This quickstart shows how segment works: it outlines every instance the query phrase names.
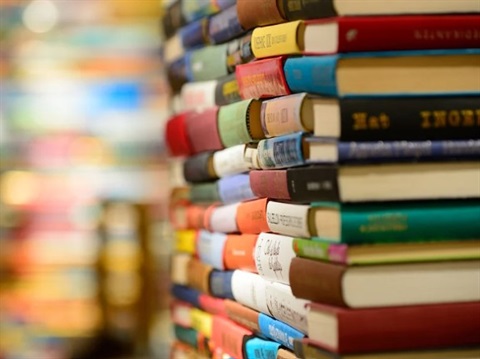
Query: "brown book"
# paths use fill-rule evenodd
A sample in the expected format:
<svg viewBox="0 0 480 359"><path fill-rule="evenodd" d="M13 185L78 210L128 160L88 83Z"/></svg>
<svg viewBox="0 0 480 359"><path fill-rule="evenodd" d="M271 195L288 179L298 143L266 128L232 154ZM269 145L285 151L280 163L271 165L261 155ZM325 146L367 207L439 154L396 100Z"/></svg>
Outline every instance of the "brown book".
<svg viewBox="0 0 480 359"><path fill-rule="evenodd" d="M237 0L236 6L238 19L240 24L244 30L248 30L258 26L280 23L285 21L277 4L277 0L263 0L259 1L245 0Z"/></svg>
<svg viewBox="0 0 480 359"><path fill-rule="evenodd" d="M291 262L289 276L292 293L296 297L319 303L345 307L358 308L449 303L460 302L480 301L480 264L480 260L429 262L364 266L348 266L295 257Z"/></svg>
<svg viewBox="0 0 480 359"><path fill-rule="evenodd" d="M224 303L227 315L230 319L244 327L254 332L258 333L260 332L259 323L258 325L259 312L230 299L225 299Z"/></svg>
<svg viewBox="0 0 480 359"><path fill-rule="evenodd" d="M187 271L188 285L195 289L207 294L210 294L210 275L214 267L204 263L198 259L192 258L188 264Z"/></svg>

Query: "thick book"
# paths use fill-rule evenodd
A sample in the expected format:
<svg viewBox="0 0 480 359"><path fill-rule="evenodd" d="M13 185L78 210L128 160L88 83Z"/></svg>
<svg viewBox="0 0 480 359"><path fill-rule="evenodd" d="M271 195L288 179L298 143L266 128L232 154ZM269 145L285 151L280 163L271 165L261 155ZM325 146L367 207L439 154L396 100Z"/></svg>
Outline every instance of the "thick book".
<svg viewBox="0 0 480 359"><path fill-rule="evenodd" d="M266 198L254 199L256 200L246 201L242 202L237 209L236 219L238 228L240 232L245 233L258 234L262 232L268 232L270 229L267 221L266 210L267 203L268 199Z"/></svg>
<svg viewBox="0 0 480 359"><path fill-rule="evenodd" d="M229 319L218 316L214 316L212 330L213 345L219 348L224 352L234 358L244 358L246 341L250 339L253 335L251 331L241 326Z"/></svg>
<svg viewBox="0 0 480 359"><path fill-rule="evenodd" d="M294 351L296 359L382 359L450 359L454 358L471 359L476 359L480 357L480 346L469 347L429 349L382 352L361 353L355 354L339 354L325 349L315 341L308 338L297 340L294 341Z"/></svg>
<svg viewBox="0 0 480 359"><path fill-rule="evenodd" d="M213 152L207 152L200 153L189 157L183 162L183 173L184 179L188 182L203 182L210 181L218 179L218 178L213 167Z"/></svg>
<svg viewBox="0 0 480 359"><path fill-rule="evenodd" d="M215 173L218 177L225 177L242 173L248 172L249 168L248 164L245 160L244 154L245 156L246 145L240 144L225 149L214 152L212 158L212 163L213 169Z"/></svg>
<svg viewBox="0 0 480 359"><path fill-rule="evenodd" d="M337 15L341 16L360 15L389 15L412 14L439 14L462 13L476 13L480 12L480 4L474 0L462 0L453 2L441 0L425 0L413 2L406 2L403 0L392 0L388 1L368 0L361 1L349 0L314 0L310 1L288 0L278 0L279 7L284 18L290 20L307 19L329 17Z"/></svg>
<svg viewBox="0 0 480 359"><path fill-rule="evenodd" d="M252 191L249 174L239 174L221 178L216 181L216 187L218 195L218 199L211 197L215 201L219 200L223 203L227 204L231 203L235 203L248 200L255 199L256 197Z"/></svg>
<svg viewBox="0 0 480 359"><path fill-rule="evenodd" d="M269 231L286 235L318 239L326 242L356 244L376 243L417 242L432 240L476 239L480 233L480 200L418 201L339 204L335 203L315 202L308 204L299 204L270 200L267 205L265 214ZM436 220L432 227L432 218Z"/></svg>
<svg viewBox="0 0 480 359"><path fill-rule="evenodd" d="M255 246L257 241L258 235L254 234L244 234L238 235L233 234L227 235L227 239L224 248L223 257L225 268L229 270L234 270L238 269L247 271L256 272L256 267L253 254L255 250Z"/></svg>
<svg viewBox="0 0 480 359"><path fill-rule="evenodd" d="M217 119L219 108L217 107L212 107L190 112L186 115L185 123L186 130L191 147L194 154L207 151L214 151L223 149L224 147L221 140L217 124Z"/></svg>
<svg viewBox="0 0 480 359"><path fill-rule="evenodd" d="M260 1L242 0L237 0L237 16L242 27L247 30L255 28L255 27L278 23L285 21L285 20L280 11L277 0L264 0Z"/></svg>
<svg viewBox="0 0 480 359"><path fill-rule="evenodd" d="M214 44L218 44L226 42L242 35L245 31L242 27L238 19L236 6L235 4L212 16L209 21L208 26L208 34L210 42Z"/></svg>
<svg viewBox="0 0 480 359"><path fill-rule="evenodd" d="M293 243L294 250L297 256L317 260L326 261L348 265L371 265L376 264L399 263L427 262L480 259L480 240L476 239L472 240L457 240L437 241L437 240L418 242L386 243L364 244L359 245L351 244L342 244L304 238L294 238Z"/></svg>
<svg viewBox="0 0 480 359"><path fill-rule="evenodd" d="M309 304L307 317L309 338L315 341L328 350L339 353L362 353L425 349L434 348L466 347L480 344L480 302L467 302L435 305L420 305L363 309L348 309L313 303ZM387 330L394 322L395 330Z"/></svg>
<svg viewBox="0 0 480 359"><path fill-rule="evenodd" d="M252 51L256 58L264 58L273 56L307 54L311 55L367 51L414 50L461 48L480 48L480 37L473 35L478 32L478 23L480 19L480 15L463 15L387 16L338 17L326 19L305 21L306 20L293 21L275 25L255 28L252 34Z"/></svg>
<svg viewBox="0 0 480 359"><path fill-rule="evenodd" d="M388 264L371 266L349 266L295 257L292 261L290 267L290 286L294 296L314 302L342 307L359 308L383 307L480 301L480 284L478 280L480 273L480 260ZM314 278L321 278L321 280L311 280Z"/></svg>
<svg viewBox="0 0 480 359"><path fill-rule="evenodd" d="M479 198L480 194L478 186L480 179L479 161L438 162L385 164L381 166L375 165L317 165L276 170L253 170L249 172L251 189L255 196L289 200L297 202L329 201L336 202L393 201L420 200L434 199Z"/></svg>
<svg viewBox="0 0 480 359"><path fill-rule="evenodd" d="M291 92L306 92L328 96L390 96L394 95L417 96L454 94L458 95L465 94L478 95L480 91L480 84L474 74L480 73L480 49L459 49L457 50L427 50L405 51L363 52L354 53L318 56L291 57L286 59L283 67L285 80ZM237 78L240 84L241 78L237 71ZM251 65L245 64L238 67Z"/></svg>
<svg viewBox="0 0 480 359"><path fill-rule="evenodd" d="M300 93L262 101L261 123L266 137L273 137L300 131L312 132L314 136L325 138L337 139L342 142L356 141L360 142L387 141L461 140L466 140L478 138L475 133L480 125L480 96L446 96L370 98L332 98L315 96L305 93Z"/></svg>

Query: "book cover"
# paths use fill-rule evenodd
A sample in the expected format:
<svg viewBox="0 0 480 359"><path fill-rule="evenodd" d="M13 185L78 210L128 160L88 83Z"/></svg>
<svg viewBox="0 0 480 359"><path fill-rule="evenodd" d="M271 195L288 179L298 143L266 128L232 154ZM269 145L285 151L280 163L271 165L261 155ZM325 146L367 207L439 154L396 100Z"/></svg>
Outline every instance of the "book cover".
<svg viewBox="0 0 480 359"><path fill-rule="evenodd" d="M254 256L255 245L257 241L258 235L252 234L244 234L238 235L233 234L227 235L227 239L224 250L224 262L226 269L233 270L237 269L254 272L256 271Z"/></svg>
<svg viewBox="0 0 480 359"><path fill-rule="evenodd" d="M240 204L237 210L237 218L236 218L239 231L243 233L247 233L258 234L262 232L269 232L269 226L267 220L266 212L266 208L268 200L267 198L261 198L249 201L245 201Z"/></svg>
<svg viewBox="0 0 480 359"><path fill-rule="evenodd" d="M219 198L222 202L226 204L231 203L235 203L244 201L256 198L252 191L250 183L250 178L248 174L240 174L222 178L217 181Z"/></svg>
<svg viewBox="0 0 480 359"><path fill-rule="evenodd" d="M237 0L237 12L239 21L242 27L246 30L252 29L258 26L261 26L278 23L285 21L281 13L276 0L264 0L260 2L253 2L249 0Z"/></svg>
<svg viewBox="0 0 480 359"><path fill-rule="evenodd" d="M218 44L226 42L243 34L244 30L241 25L237 16L237 10L236 5L233 5L228 8L223 10L215 15L211 17L208 26L208 33L210 42L214 44Z"/></svg>
<svg viewBox="0 0 480 359"><path fill-rule="evenodd" d="M248 164L244 158L245 148L245 144L240 144L221 150L213 152L213 162L212 164L214 172L220 177L225 177L246 172L249 170Z"/></svg>
<svg viewBox="0 0 480 359"><path fill-rule="evenodd" d="M212 107L203 109L189 113L185 120L186 131L194 154L206 151L212 151L224 149L219 133L217 123L218 107Z"/></svg>

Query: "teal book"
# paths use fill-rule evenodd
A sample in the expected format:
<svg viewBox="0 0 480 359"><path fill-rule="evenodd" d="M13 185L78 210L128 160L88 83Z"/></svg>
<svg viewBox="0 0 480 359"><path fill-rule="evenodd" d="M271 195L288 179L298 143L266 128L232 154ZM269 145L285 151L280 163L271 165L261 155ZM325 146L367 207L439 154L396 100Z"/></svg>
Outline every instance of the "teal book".
<svg viewBox="0 0 480 359"><path fill-rule="evenodd" d="M426 50L347 53L331 55L292 57L286 60L283 68L286 81L292 93L303 92L328 96L346 97L355 96L422 96L456 94L480 94L480 49L460 49L458 50Z"/></svg>
<svg viewBox="0 0 480 359"><path fill-rule="evenodd" d="M311 204L313 210L311 216L316 230L313 239L338 243L357 244L375 243L414 242L433 240L447 240L480 239L480 200L453 200L451 201L423 201L401 202L388 202L365 204L347 204L315 202Z"/></svg>

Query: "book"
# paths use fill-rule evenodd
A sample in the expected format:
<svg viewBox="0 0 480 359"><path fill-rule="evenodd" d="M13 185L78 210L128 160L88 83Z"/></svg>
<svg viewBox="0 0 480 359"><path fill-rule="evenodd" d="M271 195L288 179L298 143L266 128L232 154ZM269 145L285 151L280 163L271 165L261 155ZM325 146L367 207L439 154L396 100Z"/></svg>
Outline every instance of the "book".
<svg viewBox="0 0 480 359"><path fill-rule="evenodd" d="M236 215L239 203L232 203L230 204L213 206L210 215L208 219L208 224L207 228L211 231L215 232L230 233L234 233L238 232L238 227L236 221Z"/></svg>
<svg viewBox="0 0 480 359"><path fill-rule="evenodd" d="M237 11L236 4L234 4L229 7L212 16L209 21L208 28L208 35L211 43L216 44L224 43L243 34L246 31L242 27L237 16Z"/></svg>
<svg viewBox="0 0 480 359"><path fill-rule="evenodd" d="M389 15L412 14L439 14L462 13L476 13L480 12L480 5L474 0L464 0L453 3L443 0L423 0L413 3L397 0L388 1L368 0L359 2L354 0L315 0L306 2L297 0L279 0L279 7L284 18L288 20L306 19L328 17L337 15L341 16Z"/></svg>
<svg viewBox="0 0 480 359"><path fill-rule="evenodd" d="M246 147L243 143L238 145L232 146L223 150L215 151L213 154L212 162L213 169L215 173L218 177L226 177L232 175L248 172L249 169L248 164L245 160L244 156Z"/></svg>
<svg viewBox="0 0 480 359"><path fill-rule="evenodd" d="M285 57L281 56L257 60L252 62L239 65L235 68L235 73L241 98L245 100L255 98L268 98L286 95L291 93L285 77L284 68Z"/></svg>
<svg viewBox="0 0 480 359"><path fill-rule="evenodd" d="M201 1L181 1L181 10L186 22L192 22L198 19L212 15L216 14L221 11L226 9L235 4L235 0L205 0Z"/></svg>
<svg viewBox="0 0 480 359"><path fill-rule="evenodd" d="M165 129L165 140L166 146L172 156L189 156L193 152L187 132L185 123L187 117L187 113L183 112L170 117L167 121Z"/></svg>
<svg viewBox="0 0 480 359"><path fill-rule="evenodd" d="M289 200L297 202L327 201L336 202L389 201L424 200L431 199L479 198L478 184L480 180L479 162L463 162L459 161L444 163L427 162L423 163L406 163L375 165L342 165L338 166L326 165L317 165L276 170L253 170L249 172L251 189L255 196Z"/></svg>
<svg viewBox="0 0 480 359"><path fill-rule="evenodd" d="M480 330L480 302L469 302L434 305L421 305L359 309L355 310L323 305L318 303L309 303L307 315L309 338L315 341L326 349L338 353L365 353L436 348L466 347L480 344L480 339L477 334ZM385 330L395 323L395 330Z"/></svg>
<svg viewBox="0 0 480 359"><path fill-rule="evenodd" d="M324 349L314 341L308 338L294 341L294 348L295 358L304 359L389 359L450 359L454 358L471 359L477 359L480 354L480 347L448 348L421 350L395 351L389 352L379 352L352 354L339 354Z"/></svg>
<svg viewBox="0 0 480 359"><path fill-rule="evenodd" d="M260 115L261 101L254 99L250 99L223 106L220 106L218 113L218 123L217 125L221 140L224 147L230 147L247 143L253 141L257 141L265 137L264 136L260 122Z"/></svg>
<svg viewBox="0 0 480 359"><path fill-rule="evenodd" d="M217 179L219 179L213 167L213 152L207 152L209 151L201 153L187 157L183 164L183 173L184 179L188 182L200 182L211 181Z"/></svg>
<svg viewBox="0 0 480 359"><path fill-rule="evenodd" d="M161 19L161 24L164 36L168 39L174 35L181 27L185 25L186 21L183 15L181 7L181 0L175 0L170 3L164 10L164 14Z"/></svg>
<svg viewBox="0 0 480 359"><path fill-rule="evenodd" d="M254 337L245 342L245 346L246 358L276 358L278 350L280 349L280 344L274 341L262 339L258 337Z"/></svg>
<svg viewBox="0 0 480 359"><path fill-rule="evenodd" d="M311 55L369 51L414 50L461 48L480 48L480 38L474 35L478 30L477 24L480 19L479 15L463 15L382 16L339 17L317 20L299 20L274 25L254 28L252 35L252 51L257 59L275 56L307 54Z"/></svg>
<svg viewBox="0 0 480 359"><path fill-rule="evenodd" d="M260 333L259 321L258 320L260 313L257 311L239 303L233 300L225 299L225 307L228 318L255 333Z"/></svg>
<svg viewBox="0 0 480 359"><path fill-rule="evenodd" d="M388 264L371 266L348 266L296 257L292 259L290 267L290 286L294 296L315 302L343 307L358 308L400 306L480 301L480 283L478 279L480 272L480 261L476 260L415 263ZM315 281L311 278L322 278L322 280Z"/></svg>
<svg viewBox="0 0 480 359"><path fill-rule="evenodd" d="M209 108L206 108L196 111L189 112L186 117L184 125L185 125L188 138L193 152L192 154L195 154L206 151L213 151L223 149L224 147L218 131L217 122L217 116L219 111L219 107L213 107Z"/></svg>
<svg viewBox="0 0 480 359"><path fill-rule="evenodd" d="M429 240L476 239L480 233L480 201L472 199L470 200L382 202L374 203L350 203L346 204L315 202L308 204L299 204L269 200L266 206L266 219L270 231L286 235L319 239L323 241L338 243L359 244L387 242L416 242ZM435 218L435 226L432 226L432 218Z"/></svg>
<svg viewBox="0 0 480 359"><path fill-rule="evenodd" d="M267 198L254 199L256 200L245 201L240 204L237 209L236 219L238 228L240 232L245 233L258 234L262 232L267 232L270 230L267 221L266 212Z"/></svg>
<svg viewBox="0 0 480 359"><path fill-rule="evenodd" d="M388 243L363 244L359 245L332 243L304 238L294 238L293 243L294 250L297 256L316 260L320 260L349 265L367 265L393 263L404 263L459 260L480 259L480 240L457 240L437 241L435 240L422 242Z"/></svg>
<svg viewBox="0 0 480 359"><path fill-rule="evenodd" d="M240 202L256 198L252 191L249 174L245 173L221 178L216 182L217 186L218 196L221 202L227 204ZM216 201L217 199L213 200Z"/></svg>
<svg viewBox="0 0 480 359"><path fill-rule="evenodd" d="M217 316L214 315L212 331L212 337L214 345L218 347L227 354L235 358L243 358L245 352L244 350L246 341L252 337L253 333L232 321L230 319Z"/></svg>
<svg viewBox="0 0 480 359"><path fill-rule="evenodd" d="M244 29L247 30L252 29L258 26L262 26L270 24L279 23L285 21L285 20L280 11L277 0L264 0L260 2L255 2L248 0L237 0L237 14L239 22Z"/></svg>
<svg viewBox="0 0 480 359"><path fill-rule="evenodd" d="M192 82L199 81L206 81L213 80L228 75L227 64L227 43L223 44L206 46L187 52L187 57L186 61L187 67L187 79Z"/></svg>
<svg viewBox="0 0 480 359"><path fill-rule="evenodd" d="M473 74L480 72L480 49L460 49L456 50L427 50L405 51L363 52L354 53L318 56L291 57L286 59L283 67L285 80L291 92L308 92L328 96L389 96L396 95L415 96L457 94L467 94L478 95L480 91L480 85ZM237 77L242 95L241 77L237 71ZM237 67L249 66L251 63Z"/></svg>
<svg viewBox="0 0 480 359"><path fill-rule="evenodd" d="M225 268L229 270L234 270L238 269L247 271L256 272L256 267L254 257L253 255L258 236L254 234L246 234L238 235L232 234L234 235L227 235L227 239L224 248L223 256Z"/></svg>

